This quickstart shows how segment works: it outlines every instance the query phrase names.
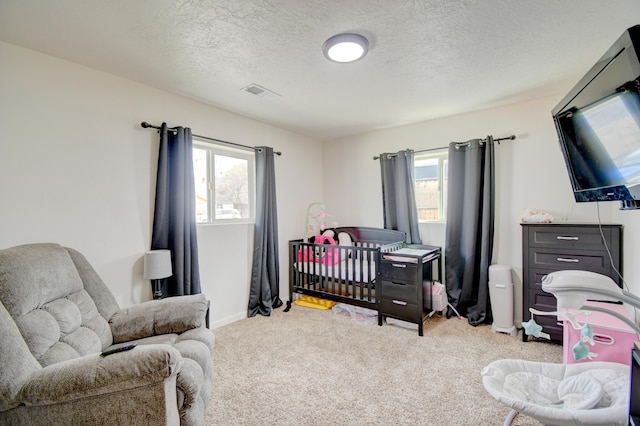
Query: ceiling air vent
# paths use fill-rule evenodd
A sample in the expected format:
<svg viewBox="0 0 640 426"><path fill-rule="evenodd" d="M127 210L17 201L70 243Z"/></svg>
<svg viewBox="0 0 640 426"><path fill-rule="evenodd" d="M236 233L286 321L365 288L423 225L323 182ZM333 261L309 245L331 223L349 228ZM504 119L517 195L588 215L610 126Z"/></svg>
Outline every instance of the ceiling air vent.
<svg viewBox="0 0 640 426"><path fill-rule="evenodd" d="M256 84L250 84L250 85L243 87L241 90L257 96L262 97L273 95L276 96L280 96L280 95L266 88Z"/></svg>

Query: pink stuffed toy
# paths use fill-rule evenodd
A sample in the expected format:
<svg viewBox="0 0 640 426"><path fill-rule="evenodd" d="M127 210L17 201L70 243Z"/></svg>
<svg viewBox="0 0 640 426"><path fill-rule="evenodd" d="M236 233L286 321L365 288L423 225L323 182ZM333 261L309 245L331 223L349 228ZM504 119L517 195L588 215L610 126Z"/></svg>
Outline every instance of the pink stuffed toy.
<svg viewBox="0 0 640 426"><path fill-rule="evenodd" d="M298 261L309 262L315 262L332 265L339 262L339 248L333 248L323 249L318 247L319 254L314 253L313 247L304 247L303 249L298 251ZM322 244L337 245L333 237L325 235L318 235L313 238L313 244ZM323 254L322 250L326 250Z"/></svg>

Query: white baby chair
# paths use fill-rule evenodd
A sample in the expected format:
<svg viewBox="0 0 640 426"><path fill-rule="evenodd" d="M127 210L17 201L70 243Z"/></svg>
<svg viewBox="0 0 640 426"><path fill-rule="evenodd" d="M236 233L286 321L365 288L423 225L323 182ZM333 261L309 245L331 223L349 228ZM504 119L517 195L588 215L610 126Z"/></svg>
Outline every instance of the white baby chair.
<svg viewBox="0 0 640 426"><path fill-rule="evenodd" d="M630 366L612 362L592 362L566 365L562 364L536 362L513 359L504 359L493 362L481 371L484 388L497 400L512 408L503 425L509 426L518 413L529 416L546 425L627 425L629 416ZM574 316L561 309L582 309L587 299L625 302L640 309L640 298L619 288L609 277L585 271L557 271L542 278L542 289L556 296L560 312L554 313L564 317L576 327ZM622 320L640 334L640 328L632 321L616 312L603 308L588 306L588 310L605 312ZM579 315L589 315L589 311L580 311ZM530 326L540 328L532 319ZM527 332L528 327L523 323Z"/></svg>

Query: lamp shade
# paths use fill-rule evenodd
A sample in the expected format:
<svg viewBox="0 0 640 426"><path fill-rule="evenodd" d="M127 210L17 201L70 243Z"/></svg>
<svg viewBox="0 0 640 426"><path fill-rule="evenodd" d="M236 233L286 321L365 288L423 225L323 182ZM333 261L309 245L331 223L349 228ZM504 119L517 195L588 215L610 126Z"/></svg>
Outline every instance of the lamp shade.
<svg viewBox="0 0 640 426"><path fill-rule="evenodd" d="M170 250L152 250L145 253L144 260L144 278L149 279L160 279L168 277L172 275L171 254Z"/></svg>

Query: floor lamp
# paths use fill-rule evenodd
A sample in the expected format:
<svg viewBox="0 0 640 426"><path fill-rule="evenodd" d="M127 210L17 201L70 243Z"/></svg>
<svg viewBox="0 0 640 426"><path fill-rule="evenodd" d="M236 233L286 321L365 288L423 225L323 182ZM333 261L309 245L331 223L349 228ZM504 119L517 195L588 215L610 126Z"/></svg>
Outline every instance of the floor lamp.
<svg viewBox="0 0 640 426"><path fill-rule="evenodd" d="M144 260L144 278L152 280L153 286L153 298L158 299L162 298L162 290L160 284L160 280L172 276L171 254L170 250L162 249L164 250L152 250L145 253Z"/></svg>

